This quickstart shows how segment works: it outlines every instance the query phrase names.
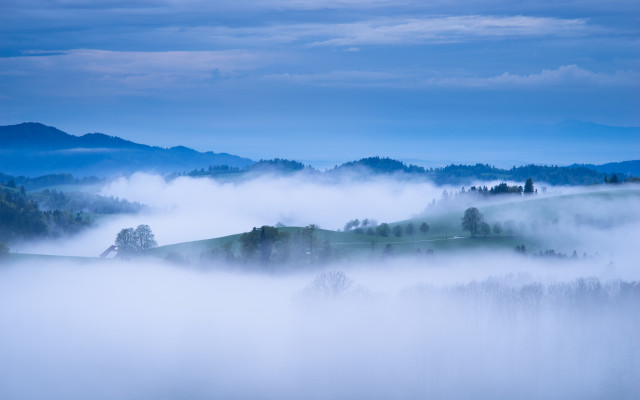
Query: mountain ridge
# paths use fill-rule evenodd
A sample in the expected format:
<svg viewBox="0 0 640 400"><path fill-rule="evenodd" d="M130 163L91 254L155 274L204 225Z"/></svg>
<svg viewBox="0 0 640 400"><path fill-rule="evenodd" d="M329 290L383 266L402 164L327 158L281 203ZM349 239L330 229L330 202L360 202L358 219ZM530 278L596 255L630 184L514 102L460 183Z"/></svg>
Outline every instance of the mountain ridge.
<svg viewBox="0 0 640 400"><path fill-rule="evenodd" d="M122 138L101 133L90 133L80 136L71 135L54 127L35 122L28 122L14 125L0 126L0 172L17 175L38 176L59 173L69 173L78 176L126 174L141 171L164 173L206 167L210 165L229 165L235 167L245 167L254 163L251 159L225 153L201 152L182 146L166 148L137 143Z"/></svg>

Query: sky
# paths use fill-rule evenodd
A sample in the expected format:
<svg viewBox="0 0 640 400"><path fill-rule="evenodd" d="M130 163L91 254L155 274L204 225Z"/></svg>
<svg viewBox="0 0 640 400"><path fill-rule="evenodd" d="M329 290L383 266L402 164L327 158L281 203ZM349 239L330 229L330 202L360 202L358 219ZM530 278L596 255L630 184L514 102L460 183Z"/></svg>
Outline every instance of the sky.
<svg viewBox="0 0 640 400"><path fill-rule="evenodd" d="M256 159L278 157L296 159L321 168L375 154L428 166L459 163L485 162L504 167L529 163L559 164L618 161L640 158L640 3L631 0L595 1L553 1L473 0L469 1L355 0L224 0L213 2L197 0L100 0L16 1L0 0L0 125L37 121L74 134L101 132L152 145L168 146L183 145L203 151L227 152Z"/></svg>

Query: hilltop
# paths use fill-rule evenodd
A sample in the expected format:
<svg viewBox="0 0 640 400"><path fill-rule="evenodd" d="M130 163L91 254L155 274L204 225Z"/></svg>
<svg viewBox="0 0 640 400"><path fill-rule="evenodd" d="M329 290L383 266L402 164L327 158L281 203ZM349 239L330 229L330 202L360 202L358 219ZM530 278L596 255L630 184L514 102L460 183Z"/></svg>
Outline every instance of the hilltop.
<svg viewBox="0 0 640 400"><path fill-rule="evenodd" d="M234 167L244 167L253 164L253 160L225 153L201 152L182 146L168 148L154 147L129 141L121 138L100 133L89 133L82 136L74 136L55 128L38 123L23 123L18 125L0 126L0 171L14 175L38 176L50 174L66 173L78 176L96 176L100 177L144 171L164 174L182 170L188 170L208 165L228 165Z"/></svg>

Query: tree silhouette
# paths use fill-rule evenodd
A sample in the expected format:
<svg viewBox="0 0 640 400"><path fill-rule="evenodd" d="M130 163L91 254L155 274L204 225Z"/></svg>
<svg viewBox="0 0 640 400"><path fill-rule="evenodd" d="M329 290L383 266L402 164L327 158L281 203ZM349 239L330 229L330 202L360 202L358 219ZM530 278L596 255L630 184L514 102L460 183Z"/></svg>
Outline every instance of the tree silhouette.
<svg viewBox="0 0 640 400"><path fill-rule="evenodd" d="M118 248L118 254L121 256L131 255L130 254L143 252L151 249L157 247L157 243L154 238L151 228L147 225L141 224L135 230L132 228L126 228L121 230L117 235L115 240L115 244Z"/></svg>
<svg viewBox="0 0 640 400"><path fill-rule="evenodd" d="M533 182L531 178L528 178L525 183L524 190L524 194L533 194L534 192L534 187Z"/></svg>
<svg viewBox="0 0 640 400"><path fill-rule="evenodd" d="M402 235L402 227L399 225L395 225L393 229L393 234L397 237L401 237Z"/></svg>
<svg viewBox="0 0 640 400"><path fill-rule="evenodd" d="M420 231L424 236L428 232L430 228L428 224L425 222L424 222L420 225L419 229Z"/></svg>
<svg viewBox="0 0 640 400"><path fill-rule="evenodd" d="M463 230L469 231L473 237L478 233L480 224L483 220L483 216L476 207L471 207L466 210L462 219L462 226Z"/></svg>
<svg viewBox="0 0 640 400"><path fill-rule="evenodd" d="M120 231L117 235L115 240L115 244L118 249L118 255L121 256L133 253L137 251L136 241L134 234L135 232L133 228L125 228Z"/></svg>
<svg viewBox="0 0 640 400"><path fill-rule="evenodd" d="M157 247L157 243L151 229L148 225L140 224L134 232L134 238L138 251L145 251Z"/></svg>
<svg viewBox="0 0 640 400"><path fill-rule="evenodd" d="M376 227L376 233L378 236L387 237L389 236L391 230L388 224L387 223L383 223Z"/></svg>
<svg viewBox="0 0 640 400"><path fill-rule="evenodd" d="M410 222L410 223L407 224L405 228L405 233L410 236L413 242L413 237L415 233L415 228L414 224Z"/></svg>

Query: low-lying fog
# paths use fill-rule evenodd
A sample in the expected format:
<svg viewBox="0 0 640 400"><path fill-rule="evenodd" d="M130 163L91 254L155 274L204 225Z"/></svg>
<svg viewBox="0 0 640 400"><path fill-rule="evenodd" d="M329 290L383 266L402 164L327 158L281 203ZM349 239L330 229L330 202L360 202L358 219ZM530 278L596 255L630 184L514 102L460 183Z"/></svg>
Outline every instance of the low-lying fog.
<svg viewBox="0 0 640 400"><path fill-rule="evenodd" d="M554 262L508 254L475 253L422 262L402 258L376 265L333 265L329 269L282 275L229 273L178 268L158 262L103 260L92 263L24 261L0 268L0 399L209 399L213 398L280 399L426 398L481 399L511 398L526 399L631 399L640 396L640 278L638 268L623 268L595 259Z"/></svg>
<svg viewBox="0 0 640 400"><path fill-rule="evenodd" d="M95 227L67 240L58 240L12 246L12 251L46 254L96 256L112 244L118 231L141 224L150 225L159 245L211 238L248 231L255 226L283 224L289 226L302 226L313 224L325 229L340 229L348 220L372 218L380 222L396 222L417 215L442 212L443 208L426 208L433 201L462 210L467 206L478 206L482 212L489 203L472 200L467 204L443 199L443 192L453 193L459 191L461 187L437 186L428 182L397 179L393 177L372 177L368 179L344 179L338 182L315 179L303 174L280 177L267 175L231 183L202 178L183 177L167 182L163 177L140 173L108 183L99 193L146 204L150 210L141 214L112 216L99 219ZM605 199L592 198L563 205L559 211L555 230L563 229L575 233L590 229L595 243L602 243L596 236L602 233L602 226L590 226L576 223L574 214L578 211L588 216L585 222L605 220L615 222L606 228L616 229L628 222L637 223L640 219L640 205L636 197L615 196ZM527 210L513 207L487 216L495 219L489 223L508 219L531 221L536 216L523 215ZM549 188L539 192L535 199L557 197L565 194L603 190L602 186L590 188ZM514 200L512 196L494 196L493 203ZM484 182L488 187L499 182ZM536 187L541 189L544 184L536 182ZM612 235L606 234L603 239L610 239ZM607 191L616 191L607 186Z"/></svg>
<svg viewBox="0 0 640 400"><path fill-rule="evenodd" d="M288 273L239 272L238 266L205 270L173 266L153 259L76 261L48 258L15 258L0 267L0 399L134 399L287 398L350 399L403 398L634 399L640 397L640 269L637 252L640 212L637 189L627 186L588 196L561 196L565 194L603 190L599 188L555 188L531 198L516 198L523 203L477 204L489 222L511 219L522 223L530 240L548 237L553 245L575 246L581 256L563 259L521 256L508 249L480 252L452 252L425 258L395 258L366 264L353 262ZM161 177L138 174L103 187L102 193L148 204L152 210L145 214L101 219L96 227L69 240L26 245L12 251L95 256L111 244L120 228L150 224L160 245L241 232L265 224L305 225L312 223L334 230L353 218L373 218L391 223L423 212L432 199L441 199L444 188L427 183L381 179L335 183L309 181L298 177L267 177L231 184L202 179L180 178L167 184ZM552 198L552 207L533 207L535 199ZM428 208L427 220L448 208ZM451 202L459 214L469 204Z"/></svg>

